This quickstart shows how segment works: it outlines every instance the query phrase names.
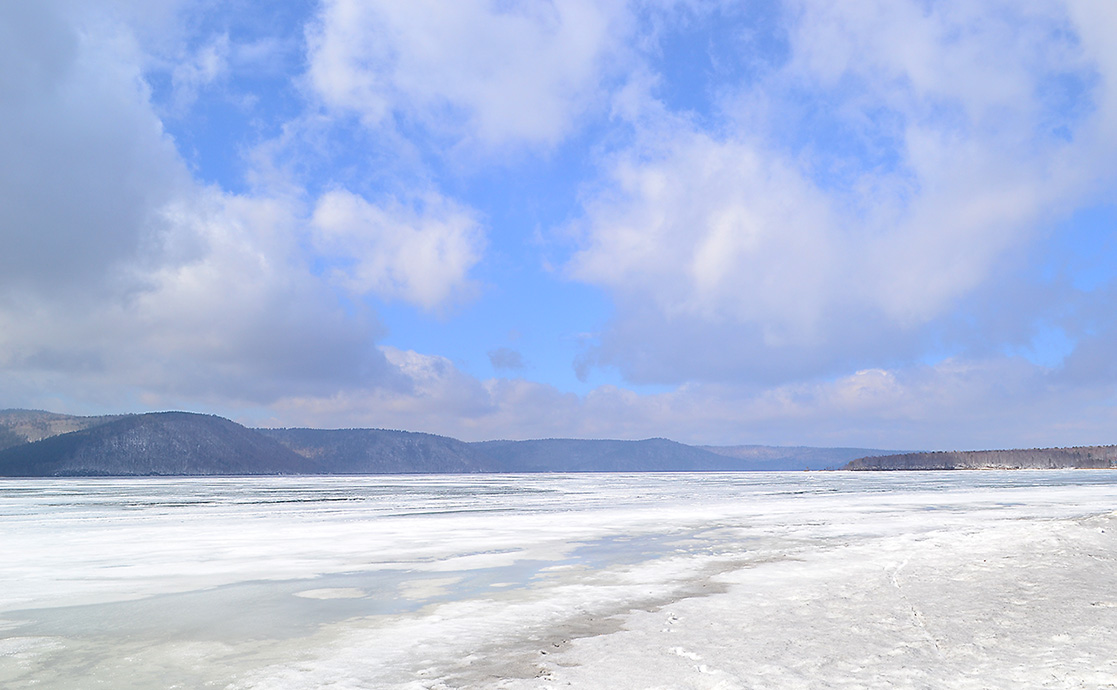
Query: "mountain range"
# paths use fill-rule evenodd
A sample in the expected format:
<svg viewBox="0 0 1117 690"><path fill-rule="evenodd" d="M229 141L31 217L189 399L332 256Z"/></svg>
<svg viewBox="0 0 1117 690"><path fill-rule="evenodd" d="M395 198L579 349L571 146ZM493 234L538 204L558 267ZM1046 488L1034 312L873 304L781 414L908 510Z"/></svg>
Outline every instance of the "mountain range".
<svg viewBox="0 0 1117 690"><path fill-rule="evenodd" d="M468 442L432 434L380 429L249 428L217 416L183 412L166 412L86 417L31 410L0 410L0 477L187 475L481 473L813 470L828 469L869 470L901 470L1117 468L1117 446L976 451L902 452L857 448L746 446L692 446L661 438L634 440L541 439Z"/></svg>
<svg viewBox="0 0 1117 690"><path fill-rule="evenodd" d="M869 449L750 446L691 446L660 438L633 441L562 439L467 442L432 434L380 429L251 429L217 416L180 412L84 417L31 410L0 410L0 476L81 476L428 473L650 471L727 471L833 469L855 457L889 452Z"/></svg>

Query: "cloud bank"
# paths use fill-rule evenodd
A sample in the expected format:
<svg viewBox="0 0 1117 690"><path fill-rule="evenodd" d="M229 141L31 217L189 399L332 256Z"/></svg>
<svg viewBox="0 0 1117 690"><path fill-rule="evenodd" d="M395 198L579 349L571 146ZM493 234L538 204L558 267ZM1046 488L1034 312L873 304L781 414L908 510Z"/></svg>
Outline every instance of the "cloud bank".
<svg viewBox="0 0 1117 690"><path fill-rule="evenodd" d="M1111 442L1117 378L1114 366L1117 150L1117 9L1085 0L834 3L794 0L758 7L686 2L398 3L331 0L268 17L195 3L52 2L0 7L0 344L0 405L92 412L169 407L201 408L259 424L389 426L478 438L549 436L671 437L696 442L764 442L928 448ZM611 305L606 321L583 317L585 289ZM572 324L554 343L538 344L548 322ZM560 296L534 305L529 288L540 284ZM509 329L528 336L505 348Z"/></svg>

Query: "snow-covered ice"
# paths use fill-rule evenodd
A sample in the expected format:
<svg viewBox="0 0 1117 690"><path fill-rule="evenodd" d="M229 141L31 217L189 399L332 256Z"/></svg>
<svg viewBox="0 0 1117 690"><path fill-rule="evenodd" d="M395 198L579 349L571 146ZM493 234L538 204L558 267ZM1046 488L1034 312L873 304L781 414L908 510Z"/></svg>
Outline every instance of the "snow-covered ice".
<svg viewBox="0 0 1117 690"><path fill-rule="evenodd" d="M323 688L719 688L1117 688L1117 473L1102 471L707 474L0 480L0 688L226 688L240 690Z"/></svg>

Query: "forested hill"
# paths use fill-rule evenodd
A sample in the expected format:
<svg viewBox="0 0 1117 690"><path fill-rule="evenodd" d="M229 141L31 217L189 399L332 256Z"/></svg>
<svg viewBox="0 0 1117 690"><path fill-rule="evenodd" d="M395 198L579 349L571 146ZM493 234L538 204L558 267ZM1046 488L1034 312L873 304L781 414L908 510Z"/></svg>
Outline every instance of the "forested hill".
<svg viewBox="0 0 1117 690"><path fill-rule="evenodd" d="M464 442L451 438L419 433L373 429L259 429L260 433L278 441L297 453L320 462L331 473L371 474L376 473L417 473L504 472L508 473L614 471L699 471L748 469L746 463L661 438L636 441L557 439L506 441Z"/></svg>
<svg viewBox="0 0 1117 690"><path fill-rule="evenodd" d="M321 468L315 461L294 453L277 442L229 420L214 416L179 412L165 412L126 416L91 427L0 450L0 476L116 476L163 475L311 474L321 472Z"/></svg>
<svg viewBox="0 0 1117 690"><path fill-rule="evenodd" d="M256 429L258 433L275 440L292 451L317 463L325 472L335 474L468 473L494 471L491 460L467 443L452 438L422 433L377 429Z"/></svg>
<svg viewBox="0 0 1117 690"><path fill-rule="evenodd" d="M856 470L945 470L968 469L1057 469L1061 468L1096 469L1105 469L1117 467L1117 446L1086 446L1082 447L1008 450L948 451L895 454L861 458L849 462L843 469Z"/></svg>
<svg viewBox="0 0 1117 690"><path fill-rule="evenodd" d="M594 440L562 439L468 442L431 434L379 429L250 429L220 417L181 412L95 417L77 417L40 411L0 410L0 476L102 476L181 475L474 473L482 472L707 471L736 471L834 468L849 460L854 449L750 447L696 447L661 438L640 440ZM864 450L864 455L882 451Z"/></svg>

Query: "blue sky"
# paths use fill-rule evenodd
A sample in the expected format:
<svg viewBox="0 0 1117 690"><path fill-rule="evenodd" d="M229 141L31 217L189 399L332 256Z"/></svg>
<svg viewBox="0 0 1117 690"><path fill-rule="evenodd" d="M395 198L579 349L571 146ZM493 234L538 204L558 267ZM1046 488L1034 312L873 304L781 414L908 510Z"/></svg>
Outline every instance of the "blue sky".
<svg viewBox="0 0 1117 690"><path fill-rule="evenodd" d="M688 442L959 448L1117 443L1117 46L1117 5L1083 0L887 2L481 1L164 2L46 0L0 6L0 403L82 414L176 408L217 413L253 425L403 428L476 439L548 437L669 437Z"/></svg>

